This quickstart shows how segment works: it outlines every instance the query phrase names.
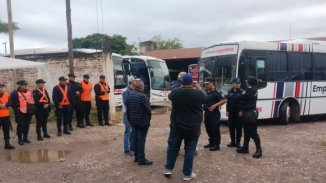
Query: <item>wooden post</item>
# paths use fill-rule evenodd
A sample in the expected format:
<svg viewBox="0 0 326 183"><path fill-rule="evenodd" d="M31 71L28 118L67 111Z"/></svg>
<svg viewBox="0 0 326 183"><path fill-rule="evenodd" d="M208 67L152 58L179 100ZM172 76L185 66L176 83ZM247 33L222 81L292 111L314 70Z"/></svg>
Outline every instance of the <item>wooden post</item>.
<svg viewBox="0 0 326 183"><path fill-rule="evenodd" d="M67 32L68 46L68 50L69 66L69 73L74 73L73 56L73 51L72 34L72 28L71 15L71 11L70 0L66 0L66 12L67 28Z"/></svg>

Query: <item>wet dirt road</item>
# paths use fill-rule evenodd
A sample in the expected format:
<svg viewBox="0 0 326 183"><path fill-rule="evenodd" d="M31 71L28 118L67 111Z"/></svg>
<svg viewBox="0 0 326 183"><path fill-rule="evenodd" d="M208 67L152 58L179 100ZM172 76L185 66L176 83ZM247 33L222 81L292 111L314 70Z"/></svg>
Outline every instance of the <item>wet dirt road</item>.
<svg viewBox="0 0 326 183"><path fill-rule="evenodd" d="M135 164L132 157L125 156L122 149L123 133L124 127L122 123L109 127L95 127L83 129L76 129L71 136L56 137L55 123L49 123L50 132L53 138L41 142L36 140L35 125L32 125L30 131L32 143L28 145L18 146L16 137L12 131L12 142L17 147L14 151L0 150L0 182L110 182L114 183L127 182L148 182L152 183L173 182L181 182L183 151L179 157L171 179L167 179L162 175L165 161L166 142L169 130L169 113L162 110L155 112L149 132L146 145L147 158L154 160L154 165L147 167L141 167ZM326 122L316 122L293 123L286 126L269 124L259 125L259 132L262 140L263 154L263 159L253 159L251 155L254 151L254 145L251 141L249 155L240 155L235 153L235 149L225 147L229 142L228 129L226 125L221 125L222 137L221 151L215 152L210 152L202 147L207 141L207 136L203 125L199 145L199 151L194 164L194 170L197 174L197 178L191 182L290 182L296 183L305 182L326 182Z"/></svg>

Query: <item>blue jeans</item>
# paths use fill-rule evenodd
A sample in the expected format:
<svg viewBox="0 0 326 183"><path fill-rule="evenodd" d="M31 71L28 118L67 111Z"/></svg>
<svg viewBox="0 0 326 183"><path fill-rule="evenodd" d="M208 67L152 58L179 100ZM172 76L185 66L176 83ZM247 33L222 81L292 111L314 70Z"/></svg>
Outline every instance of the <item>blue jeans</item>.
<svg viewBox="0 0 326 183"><path fill-rule="evenodd" d="M184 136L179 134L174 130L171 129L170 132L168 142L167 155L167 159L165 167L166 169L173 170L175 165L176 160L178 156L181 144L182 144L182 140L184 140L185 146L184 148L185 152L184 162L183 169L183 174L187 176L190 176L192 172L193 162L193 161L195 154L198 141L198 138L192 138L190 139Z"/></svg>
<svg viewBox="0 0 326 183"><path fill-rule="evenodd" d="M124 137L124 152L126 153L133 149L133 131L131 126L127 118L127 115L125 114L123 114L123 121L125 126Z"/></svg>
<svg viewBox="0 0 326 183"><path fill-rule="evenodd" d="M145 147L146 139L149 127L150 126L146 126L144 127L135 127L133 128L134 132L133 144L134 146L134 153L135 159L139 161L140 162L145 161Z"/></svg>

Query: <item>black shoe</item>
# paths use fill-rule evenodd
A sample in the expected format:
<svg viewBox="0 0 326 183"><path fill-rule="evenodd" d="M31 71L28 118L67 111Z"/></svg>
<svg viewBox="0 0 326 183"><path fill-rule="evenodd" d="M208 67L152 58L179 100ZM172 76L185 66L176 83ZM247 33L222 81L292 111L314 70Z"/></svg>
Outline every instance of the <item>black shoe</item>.
<svg viewBox="0 0 326 183"><path fill-rule="evenodd" d="M37 138L37 140L41 141L44 140L42 136L40 135L38 135Z"/></svg>
<svg viewBox="0 0 326 183"><path fill-rule="evenodd" d="M144 161L140 161L139 160L138 165L152 165L153 163L154 162L146 159Z"/></svg>
<svg viewBox="0 0 326 183"><path fill-rule="evenodd" d="M209 143L210 144L204 145L204 148L209 148L213 146L213 144Z"/></svg>
<svg viewBox="0 0 326 183"><path fill-rule="evenodd" d="M248 154L249 153L249 149L246 147L241 147L242 148L238 148L236 151L237 153L244 154Z"/></svg>
<svg viewBox="0 0 326 183"><path fill-rule="evenodd" d="M73 127L71 126L69 126L69 131L73 131Z"/></svg>
<svg viewBox="0 0 326 183"><path fill-rule="evenodd" d="M99 126L104 126L104 124L103 123L99 123Z"/></svg>
<svg viewBox="0 0 326 183"><path fill-rule="evenodd" d="M138 163L138 159L134 159L134 162Z"/></svg>
<svg viewBox="0 0 326 183"><path fill-rule="evenodd" d="M212 151L216 151L220 150L220 149L219 145L214 145L210 147L209 150Z"/></svg>
<svg viewBox="0 0 326 183"><path fill-rule="evenodd" d="M259 150L255 150L257 151L253 154L253 158L258 158L262 157L262 150L261 149Z"/></svg>
<svg viewBox="0 0 326 183"><path fill-rule="evenodd" d="M94 125L89 122L87 122L86 125L87 126L93 127Z"/></svg>
<svg viewBox="0 0 326 183"><path fill-rule="evenodd" d="M86 126L81 124L76 126L79 128L85 128Z"/></svg>
<svg viewBox="0 0 326 183"><path fill-rule="evenodd" d="M5 149L9 149L7 150L14 149L16 148L10 144L9 140L5 142L4 150Z"/></svg>
<svg viewBox="0 0 326 183"><path fill-rule="evenodd" d="M240 149L241 147L240 143L236 144L237 149Z"/></svg>
<svg viewBox="0 0 326 183"><path fill-rule="evenodd" d="M60 130L57 134L57 136L62 136L62 132Z"/></svg>
<svg viewBox="0 0 326 183"><path fill-rule="evenodd" d="M67 131L62 132L67 135L71 135L71 132L67 130Z"/></svg>
<svg viewBox="0 0 326 183"><path fill-rule="evenodd" d="M23 142L27 143L31 143L31 141L27 138L23 140L25 141Z"/></svg>
<svg viewBox="0 0 326 183"><path fill-rule="evenodd" d="M47 134L44 134L44 138L51 138L51 136Z"/></svg>
<svg viewBox="0 0 326 183"><path fill-rule="evenodd" d="M105 123L106 126L113 126L109 123Z"/></svg>
<svg viewBox="0 0 326 183"><path fill-rule="evenodd" d="M237 146L234 142L230 142L227 146L228 147L237 147Z"/></svg>
<svg viewBox="0 0 326 183"><path fill-rule="evenodd" d="M23 140L18 140L18 144L20 145L24 145L25 144Z"/></svg>

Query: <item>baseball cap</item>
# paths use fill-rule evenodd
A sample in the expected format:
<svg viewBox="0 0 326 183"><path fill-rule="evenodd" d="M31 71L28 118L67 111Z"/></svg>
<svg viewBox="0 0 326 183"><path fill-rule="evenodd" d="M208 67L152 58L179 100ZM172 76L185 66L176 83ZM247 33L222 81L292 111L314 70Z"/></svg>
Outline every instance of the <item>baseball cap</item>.
<svg viewBox="0 0 326 183"><path fill-rule="evenodd" d="M182 81L181 81L183 85L188 85L193 83L193 80L191 74L187 73L182 77Z"/></svg>
<svg viewBox="0 0 326 183"><path fill-rule="evenodd" d="M128 83L132 83L131 82L140 80L141 79L137 79L133 76L129 76L128 79Z"/></svg>
<svg viewBox="0 0 326 183"><path fill-rule="evenodd" d="M15 84L20 85L28 85L28 82L25 80L20 80Z"/></svg>
<svg viewBox="0 0 326 183"><path fill-rule="evenodd" d="M232 81L232 83L241 83L241 80L238 78L234 78Z"/></svg>
<svg viewBox="0 0 326 183"><path fill-rule="evenodd" d="M59 81L67 81L68 79L64 77L66 76L61 76L60 78L59 76Z"/></svg>
<svg viewBox="0 0 326 183"><path fill-rule="evenodd" d="M100 79L105 79L105 75L100 75Z"/></svg>
<svg viewBox="0 0 326 183"><path fill-rule="evenodd" d="M180 72L178 75L178 79L182 79L183 77L186 73L187 72Z"/></svg>
<svg viewBox="0 0 326 183"><path fill-rule="evenodd" d="M83 78L85 78L89 79L91 77L87 74L85 74L84 73Z"/></svg>
<svg viewBox="0 0 326 183"><path fill-rule="evenodd" d="M67 77L77 77L75 74L71 73L67 75L69 76Z"/></svg>
<svg viewBox="0 0 326 183"><path fill-rule="evenodd" d="M5 86L1 81L0 83L0 87L4 87Z"/></svg>
<svg viewBox="0 0 326 183"><path fill-rule="evenodd" d="M42 83L43 84L47 82L42 79L37 79L35 83L37 84Z"/></svg>
<svg viewBox="0 0 326 183"><path fill-rule="evenodd" d="M248 84L252 85L256 85L257 83L257 79L253 76L248 76L246 80L248 83Z"/></svg>

